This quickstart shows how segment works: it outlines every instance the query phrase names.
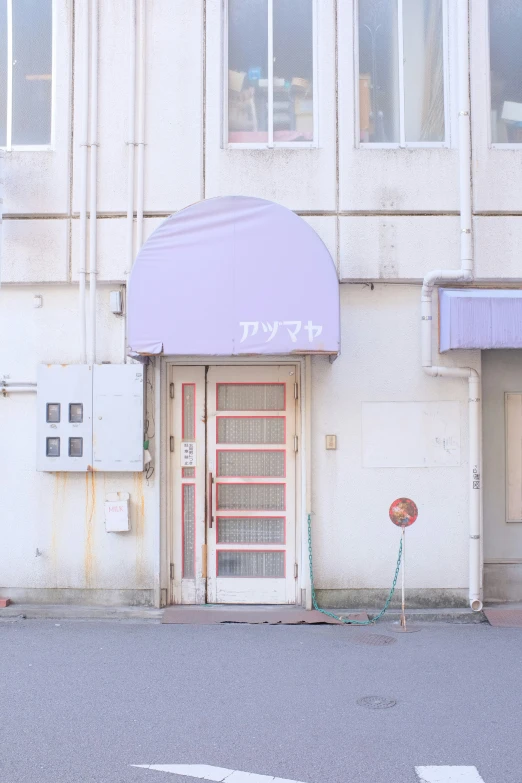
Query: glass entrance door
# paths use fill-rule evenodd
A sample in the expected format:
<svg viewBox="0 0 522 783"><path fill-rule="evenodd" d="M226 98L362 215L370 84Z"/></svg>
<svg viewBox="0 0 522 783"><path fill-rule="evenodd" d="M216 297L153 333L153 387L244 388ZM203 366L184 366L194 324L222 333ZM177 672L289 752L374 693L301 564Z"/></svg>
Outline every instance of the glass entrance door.
<svg viewBox="0 0 522 783"><path fill-rule="evenodd" d="M187 381L183 382L183 368L173 368L188 410L197 410L197 397L203 393L205 410L193 430L186 430L187 412L181 422L183 439L180 443L179 457L174 458L174 504L179 506L178 521L174 513L174 538L179 541L173 555L182 561L179 565L180 584L175 584L174 601L184 603L212 603L291 604L296 602L295 538L296 367L282 365L275 367L224 367L192 368L191 372L205 373L193 382L195 401ZM186 455L191 450L187 442L188 434L194 437L197 465L187 474ZM184 401L175 408L175 417L183 413ZM199 456L203 448L204 459Z"/></svg>

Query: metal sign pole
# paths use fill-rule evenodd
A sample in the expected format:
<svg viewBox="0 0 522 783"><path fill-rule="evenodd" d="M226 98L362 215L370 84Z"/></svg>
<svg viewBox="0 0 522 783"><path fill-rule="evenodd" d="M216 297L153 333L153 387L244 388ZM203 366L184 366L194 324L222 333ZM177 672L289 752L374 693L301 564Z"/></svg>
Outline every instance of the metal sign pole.
<svg viewBox="0 0 522 783"><path fill-rule="evenodd" d="M402 566L401 570L402 584L402 602L401 625L404 628L406 628L405 606L405 567L406 563L405 552L405 527L402 527Z"/></svg>
<svg viewBox="0 0 522 783"><path fill-rule="evenodd" d="M396 525L401 527L402 544L401 553L401 586L402 590L400 623L397 628L391 629L400 632L409 633L421 630L416 625L407 627L405 611L405 572L406 566L405 535L406 527L410 526L416 521L418 514L417 507L413 501L407 498L400 498L391 505L389 513L391 521Z"/></svg>

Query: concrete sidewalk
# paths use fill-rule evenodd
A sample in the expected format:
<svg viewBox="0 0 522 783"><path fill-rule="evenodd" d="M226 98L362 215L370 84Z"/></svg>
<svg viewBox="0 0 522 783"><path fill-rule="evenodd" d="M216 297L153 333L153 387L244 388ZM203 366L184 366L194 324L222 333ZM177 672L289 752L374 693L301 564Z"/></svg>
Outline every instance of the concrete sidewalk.
<svg viewBox="0 0 522 783"><path fill-rule="evenodd" d="M158 623L162 621L164 609L158 609L153 607L133 606L102 606L35 604L20 604L12 603L8 607L0 609L0 620L7 619L95 620L146 621ZM486 623L485 615L481 612L476 613L467 608L453 609L427 609L407 610L406 615L409 620L416 623L424 623L439 622L465 624ZM400 613L398 610L393 609L388 611L376 625L386 622L399 622ZM352 609L348 610L337 609L332 611L341 617L355 616L356 612ZM371 620L379 612L376 610L367 610L368 615ZM233 607L228 607L229 611L233 611Z"/></svg>

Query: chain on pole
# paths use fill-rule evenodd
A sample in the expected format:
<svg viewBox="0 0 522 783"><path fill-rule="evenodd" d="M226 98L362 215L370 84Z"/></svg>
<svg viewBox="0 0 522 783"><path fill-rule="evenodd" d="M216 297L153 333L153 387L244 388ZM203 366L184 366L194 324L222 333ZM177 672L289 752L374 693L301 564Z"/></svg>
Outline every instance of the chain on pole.
<svg viewBox="0 0 522 783"><path fill-rule="evenodd" d="M317 602L314 583L313 570L312 542L311 521L311 514L308 514L308 540L309 562L312 603L315 610L344 624L367 626L376 623L386 612L392 599L396 586L400 569L403 549L403 542L401 537L395 573L392 585L387 599L382 610L376 616L369 620L361 621L344 618L334 613L319 607Z"/></svg>

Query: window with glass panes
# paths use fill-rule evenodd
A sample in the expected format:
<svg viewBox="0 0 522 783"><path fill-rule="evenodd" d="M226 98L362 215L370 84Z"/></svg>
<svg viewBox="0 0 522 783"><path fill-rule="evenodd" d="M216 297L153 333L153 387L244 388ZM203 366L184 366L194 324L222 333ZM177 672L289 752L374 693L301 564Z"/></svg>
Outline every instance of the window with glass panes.
<svg viewBox="0 0 522 783"><path fill-rule="evenodd" d="M226 27L228 45L227 49L225 81L226 95L226 119L225 140L227 144L265 147L294 145L311 146L316 142L314 124L314 0L228 0Z"/></svg>
<svg viewBox="0 0 522 783"><path fill-rule="evenodd" d="M51 142L52 96L52 0L0 0L0 146L5 148L20 147L48 146Z"/></svg>
<svg viewBox="0 0 522 783"><path fill-rule="evenodd" d="M446 0L358 0L358 43L359 143L386 146L443 146L447 140L445 87L446 65Z"/></svg>

